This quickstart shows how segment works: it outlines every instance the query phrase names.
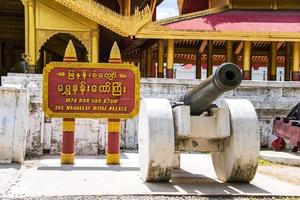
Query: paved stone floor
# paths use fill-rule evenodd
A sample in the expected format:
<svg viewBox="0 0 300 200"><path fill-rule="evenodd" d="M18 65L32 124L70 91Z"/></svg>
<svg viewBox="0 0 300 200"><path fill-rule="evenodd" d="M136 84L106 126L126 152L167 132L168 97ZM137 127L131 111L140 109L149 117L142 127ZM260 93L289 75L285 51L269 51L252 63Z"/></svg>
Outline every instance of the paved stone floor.
<svg viewBox="0 0 300 200"><path fill-rule="evenodd" d="M298 166L300 167L300 152L294 153L290 151L283 152L279 152L270 150L265 150L267 151L261 151L260 153L260 157L263 159L270 161L274 163L284 164Z"/></svg>
<svg viewBox="0 0 300 200"><path fill-rule="evenodd" d="M285 166L276 164L262 163L259 167L255 178L250 184L236 183L222 183L217 180L212 164L210 154L182 154L181 169L174 171L172 181L168 183L144 183L140 178L139 174L138 153L124 153L121 160L122 164L119 166L107 166L105 163L105 157L94 156L90 157L86 156L78 156L74 166L61 166L60 161L58 156L44 156L43 158L34 160L27 160L24 166L16 165L0 165L0 198L14 198L42 197L52 199L56 199L58 195L64 200L63 196L73 196L72 199L76 197L83 200L83 194L86 199L90 199L102 195L129 195L119 199L141 199L136 197L145 197L143 196L130 196L133 195L150 195L147 199L151 199L151 195L190 195L215 196L221 195L225 197L236 196L285 196L289 196L300 197L300 167ZM194 199L193 197L185 196L187 197L180 196L184 199ZM156 200L156 196L152 197Z"/></svg>

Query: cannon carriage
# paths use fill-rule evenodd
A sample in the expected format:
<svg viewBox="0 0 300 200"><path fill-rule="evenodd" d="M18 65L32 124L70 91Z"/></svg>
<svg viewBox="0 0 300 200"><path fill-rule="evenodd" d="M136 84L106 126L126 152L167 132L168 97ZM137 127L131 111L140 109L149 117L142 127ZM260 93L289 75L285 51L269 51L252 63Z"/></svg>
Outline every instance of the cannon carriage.
<svg viewBox="0 0 300 200"><path fill-rule="evenodd" d="M225 63L218 68L214 75L211 76L194 88L186 92L179 102L172 105L167 99L162 99L146 98L142 99L139 117L139 124L138 128L139 144L140 169L143 180L151 182L169 181L171 177L173 168L179 166L174 166L174 160L178 159L177 155L183 152L211 152L215 171L219 179L225 182L229 181L250 182L254 177L258 163L260 143L259 139L257 115L253 106L248 100L238 99L226 99L224 107L213 106L213 102L225 92L234 89L239 86L242 80L241 72L236 65L229 63Z"/></svg>

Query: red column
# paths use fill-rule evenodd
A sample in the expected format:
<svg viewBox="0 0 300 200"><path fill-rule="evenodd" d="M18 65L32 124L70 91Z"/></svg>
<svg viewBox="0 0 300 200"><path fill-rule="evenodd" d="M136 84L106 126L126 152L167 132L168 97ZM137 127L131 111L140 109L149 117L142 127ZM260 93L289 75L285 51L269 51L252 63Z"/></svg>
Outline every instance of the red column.
<svg viewBox="0 0 300 200"><path fill-rule="evenodd" d="M64 118L63 121L63 133L62 140L61 159L61 164L74 164L74 137L75 123L75 119L73 118Z"/></svg>
<svg viewBox="0 0 300 200"><path fill-rule="evenodd" d="M63 121L63 132L62 139L61 158L61 164L74 164L74 141L75 123L75 119L73 118L64 118ZM77 60L76 51L72 42L73 41L70 41L66 49L64 57L64 62L77 62Z"/></svg>
<svg viewBox="0 0 300 200"><path fill-rule="evenodd" d="M108 141L107 152L106 156L107 164L119 164L120 162L120 132L121 128L120 119L109 119L108 122Z"/></svg>
<svg viewBox="0 0 300 200"><path fill-rule="evenodd" d="M107 137L108 141L107 145L106 160L107 164L119 164L120 162L120 134L121 128L120 119L108 119L108 133ZM116 42L115 42L112 48L110 55L109 63L122 63L120 52L120 51Z"/></svg>

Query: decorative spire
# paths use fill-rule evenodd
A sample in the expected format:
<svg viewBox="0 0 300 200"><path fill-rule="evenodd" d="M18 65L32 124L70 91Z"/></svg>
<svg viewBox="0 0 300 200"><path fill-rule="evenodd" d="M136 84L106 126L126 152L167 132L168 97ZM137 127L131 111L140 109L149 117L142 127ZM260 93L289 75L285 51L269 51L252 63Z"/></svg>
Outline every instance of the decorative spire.
<svg viewBox="0 0 300 200"><path fill-rule="evenodd" d="M114 43L111 50L110 54L109 63L120 63L122 62L121 57L120 51L118 46L116 41L115 43L114 41Z"/></svg>
<svg viewBox="0 0 300 200"><path fill-rule="evenodd" d="M70 40L65 51L64 57L63 61L66 62L77 62L77 57L75 48L73 44L72 40Z"/></svg>

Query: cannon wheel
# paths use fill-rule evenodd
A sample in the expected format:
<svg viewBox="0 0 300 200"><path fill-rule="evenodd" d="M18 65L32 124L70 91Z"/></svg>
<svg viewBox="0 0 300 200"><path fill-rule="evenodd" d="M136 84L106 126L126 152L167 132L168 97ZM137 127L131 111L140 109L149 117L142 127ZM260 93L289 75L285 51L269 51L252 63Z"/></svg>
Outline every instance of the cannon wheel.
<svg viewBox="0 0 300 200"><path fill-rule="evenodd" d="M141 104L138 126L139 153L140 167L141 175L143 180L149 182L162 182L169 181L171 177L172 172L172 168L174 149L174 131L173 118L171 106L167 99L142 99Z"/></svg>
<svg viewBox="0 0 300 200"><path fill-rule="evenodd" d="M230 112L230 126L231 132L230 137L225 140L224 145L224 151L216 151L212 152L212 158L215 171L219 179L225 182L250 182L254 178L258 164L259 153L260 147L260 142L258 128L258 121L256 113L254 108L250 101L246 100L235 100L225 100Z"/></svg>

